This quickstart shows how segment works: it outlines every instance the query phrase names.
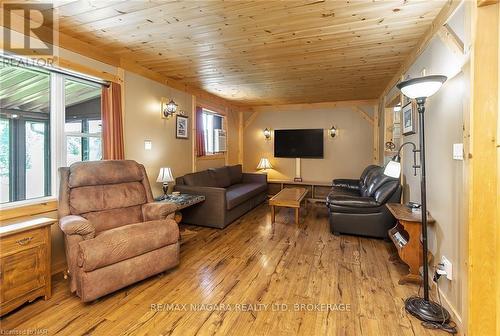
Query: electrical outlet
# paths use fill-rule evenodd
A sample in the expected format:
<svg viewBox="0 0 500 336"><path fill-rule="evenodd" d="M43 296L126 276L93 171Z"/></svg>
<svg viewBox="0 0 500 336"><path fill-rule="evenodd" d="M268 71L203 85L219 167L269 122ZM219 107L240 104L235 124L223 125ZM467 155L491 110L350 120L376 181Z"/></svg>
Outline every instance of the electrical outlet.
<svg viewBox="0 0 500 336"><path fill-rule="evenodd" d="M453 276L452 267L452 263L444 256L442 256L441 261L442 265L443 263L443 268L446 274L446 278L449 280L452 280L452 274Z"/></svg>

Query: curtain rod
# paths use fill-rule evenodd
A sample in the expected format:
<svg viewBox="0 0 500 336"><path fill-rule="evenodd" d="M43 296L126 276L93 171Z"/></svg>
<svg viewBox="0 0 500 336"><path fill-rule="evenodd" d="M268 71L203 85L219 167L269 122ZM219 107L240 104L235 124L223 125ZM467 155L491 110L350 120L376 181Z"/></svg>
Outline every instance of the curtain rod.
<svg viewBox="0 0 500 336"><path fill-rule="evenodd" d="M39 69L43 69L47 71L52 73L56 73L82 80L88 81L102 86L109 87L111 82L102 79L61 68L50 65L45 60L44 64L39 64L41 59L31 60L28 58L4 52L0 54L0 58L2 58L2 66L8 65L13 66L28 68L31 70L37 71Z"/></svg>

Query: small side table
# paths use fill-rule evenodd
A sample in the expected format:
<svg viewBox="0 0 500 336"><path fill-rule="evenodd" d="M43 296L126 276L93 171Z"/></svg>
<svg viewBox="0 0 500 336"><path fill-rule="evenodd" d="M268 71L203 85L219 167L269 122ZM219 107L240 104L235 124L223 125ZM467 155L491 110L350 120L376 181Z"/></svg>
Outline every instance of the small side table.
<svg viewBox="0 0 500 336"><path fill-rule="evenodd" d="M32 218L28 219L18 219L10 221L5 221L0 229L0 316L18 307L26 302L30 302L41 296L47 301L51 296L51 235L50 226L58 220L50 218Z"/></svg>
<svg viewBox="0 0 500 336"><path fill-rule="evenodd" d="M180 211L185 208L189 207L202 202L205 200L205 196L201 195L183 194L175 195L169 194L169 195L157 197L154 201L161 202L166 202L176 204L175 222L180 223L182 219L182 215Z"/></svg>
<svg viewBox="0 0 500 336"><path fill-rule="evenodd" d="M422 229L421 216L421 212L413 212L410 208L405 205L397 203L389 203L385 205L397 220L397 224L387 232L397 249L398 253L400 259L409 266L409 273L401 278L397 283L402 284L409 282L420 284L422 280L419 269L423 266L422 262L423 246L421 240ZM436 222L427 211L427 219L429 225ZM428 256L428 260L432 259L432 255L429 251Z"/></svg>

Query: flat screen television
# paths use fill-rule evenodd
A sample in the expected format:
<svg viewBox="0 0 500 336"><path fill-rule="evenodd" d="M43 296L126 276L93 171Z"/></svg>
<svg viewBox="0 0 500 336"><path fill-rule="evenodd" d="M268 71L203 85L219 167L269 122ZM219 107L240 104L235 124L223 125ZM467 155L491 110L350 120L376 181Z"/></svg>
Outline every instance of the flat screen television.
<svg viewBox="0 0 500 336"><path fill-rule="evenodd" d="M323 158L324 141L323 136L323 129L285 129L283 130L275 130L274 135L274 156L280 158Z"/></svg>

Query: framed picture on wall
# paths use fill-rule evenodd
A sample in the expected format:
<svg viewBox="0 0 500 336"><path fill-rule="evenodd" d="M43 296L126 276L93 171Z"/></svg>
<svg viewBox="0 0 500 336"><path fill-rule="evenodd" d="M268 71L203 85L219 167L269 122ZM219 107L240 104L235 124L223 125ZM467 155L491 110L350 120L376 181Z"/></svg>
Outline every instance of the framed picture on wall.
<svg viewBox="0 0 500 336"><path fill-rule="evenodd" d="M189 120L187 116L183 115L176 115L176 138L181 139L188 139L189 137Z"/></svg>
<svg viewBox="0 0 500 336"><path fill-rule="evenodd" d="M403 106L401 111L402 113L402 124L403 130L402 134L404 135L408 135L415 134L416 132L416 109L413 103L411 101L407 103L407 104Z"/></svg>

